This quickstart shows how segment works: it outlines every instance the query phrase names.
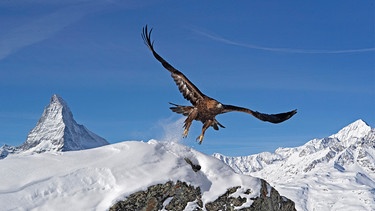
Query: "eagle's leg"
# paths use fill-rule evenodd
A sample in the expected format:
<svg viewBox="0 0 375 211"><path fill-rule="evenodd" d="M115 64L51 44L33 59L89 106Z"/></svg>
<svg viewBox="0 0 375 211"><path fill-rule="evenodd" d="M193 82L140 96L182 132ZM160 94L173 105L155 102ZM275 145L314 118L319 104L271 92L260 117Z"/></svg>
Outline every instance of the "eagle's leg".
<svg viewBox="0 0 375 211"><path fill-rule="evenodd" d="M185 119L184 123L184 127L183 138L186 138L188 134L190 126L191 126L192 122L197 116L197 110L195 109L193 109L189 114L187 118Z"/></svg>
<svg viewBox="0 0 375 211"><path fill-rule="evenodd" d="M202 128L202 132L201 132L200 136L198 136L196 140L200 142L198 143L201 144L203 140L205 132L211 125L213 121L211 120L207 120L204 124Z"/></svg>
<svg viewBox="0 0 375 211"><path fill-rule="evenodd" d="M183 138L186 138L188 134L190 126L191 126L192 122L192 120L188 121L190 119L188 118L187 118L184 123L184 127Z"/></svg>

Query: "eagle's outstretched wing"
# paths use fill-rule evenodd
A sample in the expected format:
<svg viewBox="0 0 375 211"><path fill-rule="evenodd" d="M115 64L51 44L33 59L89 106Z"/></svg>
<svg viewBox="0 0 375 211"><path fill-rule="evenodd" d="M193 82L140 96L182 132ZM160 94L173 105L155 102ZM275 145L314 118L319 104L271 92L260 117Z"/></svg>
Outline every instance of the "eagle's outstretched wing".
<svg viewBox="0 0 375 211"><path fill-rule="evenodd" d="M280 123L291 118L295 113L296 115L297 111L296 109L288 112L276 114L266 114L255 111L253 111L247 108L240 107L229 105L223 105L224 110L223 110L222 114L223 113L234 111L244 112L250 114L259 119L263 121L265 121L273 123Z"/></svg>
<svg viewBox="0 0 375 211"><path fill-rule="evenodd" d="M165 68L170 72L171 72L171 75L179 89L179 91L183 94L184 98L188 100L195 106L198 100L202 100L205 96L185 75L176 69L161 57L154 49L153 45L153 41L151 41L151 36L152 30L151 28L148 32L147 25L143 28L143 31L141 35L146 45L152 52L154 56L163 66Z"/></svg>

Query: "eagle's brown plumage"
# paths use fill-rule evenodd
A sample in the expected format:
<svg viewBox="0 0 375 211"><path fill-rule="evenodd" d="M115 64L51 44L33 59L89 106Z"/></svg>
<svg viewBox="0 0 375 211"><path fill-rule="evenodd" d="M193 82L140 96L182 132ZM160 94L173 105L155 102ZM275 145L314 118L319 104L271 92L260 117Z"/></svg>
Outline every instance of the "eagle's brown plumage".
<svg viewBox="0 0 375 211"><path fill-rule="evenodd" d="M143 28L142 37L146 45L152 52L155 58L168 70L185 99L189 100L193 106L182 106L171 103L172 107L169 108L174 112L188 116L184 122L184 131L183 136L186 137L193 120L201 121L203 124L202 131L200 135L197 139L201 145L205 132L210 126L217 130L221 127L224 128L216 119L216 115L234 111L244 112L252 115L260 120L275 123L280 123L290 118L297 113L297 110L293 110L288 112L276 114L265 114L250 110L251 109L229 105L222 104L214 99L205 95L182 73L167 62L154 50L153 43L151 39L152 28L148 31L147 25Z"/></svg>

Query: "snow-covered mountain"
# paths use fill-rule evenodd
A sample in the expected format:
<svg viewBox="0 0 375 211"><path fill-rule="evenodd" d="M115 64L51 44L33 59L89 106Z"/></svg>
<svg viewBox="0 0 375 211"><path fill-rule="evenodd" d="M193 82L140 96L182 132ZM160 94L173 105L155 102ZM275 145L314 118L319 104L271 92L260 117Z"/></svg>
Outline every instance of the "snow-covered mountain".
<svg viewBox="0 0 375 211"><path fill-rule="evenodd" d="M0 176L0 198L1 210L107 210L118 201L123 199L134 192L146 190L148 186L170 182L181 181L198 188L201 193L200 203L194 200L186 205L186 210L194 210L198 208L204 208L210 202L214 201L227 192L230 187L233 193L225 197L237 198L243 204L231 206L248 207L260 197L264 197L260 201L265 201L265 198L271 198L275 193L274 189L262 180L251 176L237 174L228 166L219 160L211 156L203 154L186 146L177 143L152 141L148 142L129 141L81 151L55 152L48 152L36 154L18 153L0 161L0 168L2 172ZM280 200L274 204L279 210L283 203L287 203L293 207L294 203L284 197L277 195ZM166 206L173 201L172 196L167 194L162 204ZM201 167L193 170L192 165L198 165ZM165 191L161 190L158 194L162 196ZM174 192L178 192L180 188L176 187ZM157 203L154 198L153 204Z"/></svg>
<svg viewBox="0 0 375 211"><path fill-rule="evenodd" d="M90 131L82 125L77 124L73 117L73 115L65 101L59 95L53 95L48 106L46 106L42 115L37 124L29 133L26 140L22 145L17 148L21 151L30 151L38 153L48 151L64 151L81 150L107 145L108 143L105 139L98 136Z"/></svg>
<svg viewBox="0 0 375 211"><path fill-rule="evenodd" d="M219 154L214 154L215 157L225 162L237 172L262 178L266 180L284 195L295 201L297 210L375 210L375 129L370 127L363 120L357 120L342 129L337 133L325 138L311 140L302 146L293 148L279 148L273 153L268 152L242 157L229 157Z"/></svg>

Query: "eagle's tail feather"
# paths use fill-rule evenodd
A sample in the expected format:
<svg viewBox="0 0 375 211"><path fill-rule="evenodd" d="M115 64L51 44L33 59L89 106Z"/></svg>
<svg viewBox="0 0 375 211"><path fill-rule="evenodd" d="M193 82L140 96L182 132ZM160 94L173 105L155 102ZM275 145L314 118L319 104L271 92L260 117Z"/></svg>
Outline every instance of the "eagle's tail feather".
<svg viewBox="0 0 375 211"><path fill-rule="evenodd" d="M183 114L184 116L188 116L192 111L195 108L191 106L185 106L179 105L172 103L168 103L174 106L169 108L174 112L178 113L179 114Z"/></svg>

